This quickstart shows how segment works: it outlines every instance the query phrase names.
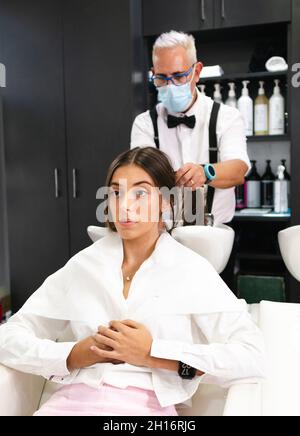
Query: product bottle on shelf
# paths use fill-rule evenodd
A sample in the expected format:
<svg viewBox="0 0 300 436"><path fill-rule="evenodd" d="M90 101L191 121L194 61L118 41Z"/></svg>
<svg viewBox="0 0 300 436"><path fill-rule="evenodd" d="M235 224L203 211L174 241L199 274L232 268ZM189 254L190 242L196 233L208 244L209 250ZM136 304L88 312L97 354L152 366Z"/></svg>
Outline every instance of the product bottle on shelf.
<svg viewBox="0 0 300 436"><path fill-rule="evenodd" d="M271 160L267 160L267 165L266 170L263 176L262 175L261 188L261 192L262 208L274 208L274 182L276 178L272 171L271 166Z"/></svg>
<svg viewBox="0 0 300 436"><path fill-rule="evenodd" d="M217 82L214 86L215 89L214 94L214 101L217 103L222 103L222 102L221 85L218 83Z"/></svg>
<svg viewBox="0 0 300 436"><path fill-rule="evenodd" d="M273 95L270 99L269 108L269 135L283 135L285 132L285 102L284 98L281 94L279 85L280 81L278 80L274 80L275 84Z"/></svg>
<svg viewBox="0 0 300 436"><path fill-rule="evenodd" d="M198 87L200 87L200 90L202 94L206 95L205 91L206 87L207 86L202 84Z"/></svg>
<svg viewBox="0 0 300 436"><path fill-rule="evenodd" d="M253 136L253 101L249 95L248 85L250 82L246 80L242 82L243 84L242 96L239 98L238 103L238 108L242 114L243 117L245 122L246 130L246 135L249 136Z"/></svg>
<svg viewBox="0 0 300 436"><path fill-rule="evenodd" d="M274 183L274 209L275 213L287 213L289 209L288 204L288 182L284 177L285 168L283 165L279 165L277 174L277 178Z"/></svg>
<svg viewBox="0 0 300 436"><path fill-rule="evenodd" d="M269 116L268 114L269 110L269 103L268 99L265 94L264 86L264 82L260 80L260 86L259 90L258 95L255 101L255 118L254 122L255 126L255 135L259 136L260 135L269 135L269 126L268 128Z"/></svg>
<svg viewBox="0 0 300 436"><path fill-rule="evenodd" d="M291 177L289 173L287 172L286 165L286 159L282 159L281 162L285 169L284 174L284 178L287 182L288 190L288 203L289 209L291 206Z"/></svg>
<svg viewBox="0 0 300 436"><path fill-rule="evenodd" d="M228 85L230 89L228 96L228 99L227 99L225 104L232 107L237 108L237 102L235 88L235 83L233 82L229 82Z"/></svg>
<svg viewBox="0 0 300 436"><path fill-rule="evenodd" d="M260 208L261 206L261 178L258 173L257 171L256 164L257 161L251 161L252 165L251 171L250 172L246 178L245 189L246 208Z"/></svg>
<svg viewBox="0 0 300 436"><path fill-rule="evenodd" d="M245 184L236 187L236 210L239 211L245 208L246 207L245 202Z"/></svg>

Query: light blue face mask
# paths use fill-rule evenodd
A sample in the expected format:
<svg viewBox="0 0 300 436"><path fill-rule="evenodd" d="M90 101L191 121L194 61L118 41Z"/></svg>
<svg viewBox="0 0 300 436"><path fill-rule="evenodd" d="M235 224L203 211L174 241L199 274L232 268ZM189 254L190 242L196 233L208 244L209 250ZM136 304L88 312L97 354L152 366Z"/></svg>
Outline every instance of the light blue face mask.
<svg viewBox="0 0 300 436"><path fill-rule="evenodd" d="M179 86L172 84L168 85L158 88L158 99L164 106L169 112L177 113L186 111L192 102L193 96L191 90L191 82L186 83L186 84Z"/></svg>

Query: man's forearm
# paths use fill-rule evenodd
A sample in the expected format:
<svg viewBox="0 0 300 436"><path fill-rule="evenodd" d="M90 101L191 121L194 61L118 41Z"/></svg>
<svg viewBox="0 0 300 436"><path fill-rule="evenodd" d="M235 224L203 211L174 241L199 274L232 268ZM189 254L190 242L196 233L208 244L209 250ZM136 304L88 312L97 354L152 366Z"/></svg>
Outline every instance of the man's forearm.
<svg viewBox="0 0 300 436"><path fill-rule="evenodd" d="M225 189L235 187L244 184L245 175L248 170L247 164L243 161L239 160L230 160L232 161L221 162L213 165L216 171L216 179L210 183L210 186L220 189Z"/></svg>

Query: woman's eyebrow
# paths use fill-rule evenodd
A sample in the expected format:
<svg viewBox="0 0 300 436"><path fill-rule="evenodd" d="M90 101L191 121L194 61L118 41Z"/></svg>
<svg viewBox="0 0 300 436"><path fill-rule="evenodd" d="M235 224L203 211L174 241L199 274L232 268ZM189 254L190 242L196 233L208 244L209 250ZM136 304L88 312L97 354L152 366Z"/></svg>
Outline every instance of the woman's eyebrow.
<svg viewBox="0 0 300 436"><path fill-rule="evenodd" d="M146 184L151 185L149 186L154 186L153 184L148 181L140 181L133 184L133 186L135 186L143 184L143 183ZM120 186L118 182L112 182L111 185Z"/></svg>

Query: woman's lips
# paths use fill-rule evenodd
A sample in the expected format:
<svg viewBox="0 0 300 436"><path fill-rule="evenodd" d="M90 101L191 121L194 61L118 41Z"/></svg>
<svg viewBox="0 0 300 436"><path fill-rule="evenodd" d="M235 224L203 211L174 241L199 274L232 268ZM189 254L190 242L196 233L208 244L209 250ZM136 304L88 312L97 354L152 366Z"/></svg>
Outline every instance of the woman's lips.
<svg viewBox="0 0 300 436"><path fill-rule="evenodd" d="M133 221L120 221L120 225L124 227L130 227L138 223L135 222Z"/></svg>

